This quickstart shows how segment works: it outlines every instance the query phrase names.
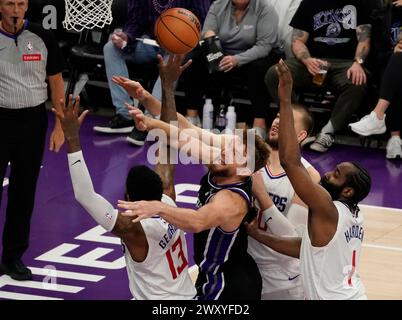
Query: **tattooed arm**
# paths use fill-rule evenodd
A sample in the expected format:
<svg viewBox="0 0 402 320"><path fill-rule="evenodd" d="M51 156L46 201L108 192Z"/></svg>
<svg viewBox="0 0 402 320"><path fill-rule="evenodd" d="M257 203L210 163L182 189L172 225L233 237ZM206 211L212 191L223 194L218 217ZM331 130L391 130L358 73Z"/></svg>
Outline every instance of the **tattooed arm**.
<svg viewBox="0 0 402 320"><path fill-rule="evenodd" d="M311 57L308 49L306 45L309 35L310 34L302 30L294 28L293 32L292 37L292 49L293 53L298 60L302 61L306 59Z"/></svg>
<svg viewBox="0 0 402 320"><path fill-rule="evenodd" d="M355 57L353 65L348 69L347 74L348 79L351 79L352 83L356 85L361 85L366 83L367 77L362 65L368 55L370 48L371 24L365 24L357 27L356 32L357 33L358 45L357 45Z"/></svg>
<svg viewBox="0 0 402 320"><path fill-rule="evenodd" d="M368 55L370 48L371 36L371 32L372 26L369 24L365 24L357 27L356 31L357 35L358 43L355 56L355 60L357 60L361 59L364 61Z"/></svg>
<svg viewBox="0 0 402 320"><path fill-rule="evenodd" d="M320 65L326 62L319 59L312 58L308 49L306 45L309 37L309 33L299 29L294 28L292 36L292 50L295 57L305 65L308 70L310 74L315 75L320 72Z"/></svg>

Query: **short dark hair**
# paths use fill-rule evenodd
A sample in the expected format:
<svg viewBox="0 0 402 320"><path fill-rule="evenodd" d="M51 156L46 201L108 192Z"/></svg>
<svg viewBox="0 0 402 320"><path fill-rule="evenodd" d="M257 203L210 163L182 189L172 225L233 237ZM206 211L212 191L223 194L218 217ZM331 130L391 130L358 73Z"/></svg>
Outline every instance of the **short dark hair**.
<svg viewBox="0 0 402 320"><path fill-rule="evenodd" d="M314 122L312 114L310 110L306 106L299 104L292 104L293 109L301 113L302 115L303 127L306 131L309 136L312 132L314 126Z"/></svg>
<svg viewBox="0 0 402 320"><path fill-rule="evenodd" d="M258 171L259 170L264 167L268 160L270 155L270 151L266 143L265 142L259 135L255 134L255 144L253 149L254 151L254 172ZM243 143L246 147L246 150L248 150L247 145L247 134L248 130L243 130ZM249 156L248 154L247 157Z"/></svg>
<svg viewBox="0 0 402 320"><path fill-rule="evenodd" d="M347 180L346 185L354 189L354 195L350 198L349 203L351 205L357 205L361 201L369 194L371 187L371 177L368 171L363 167L359 164L355 162L349 162L356 168L348 176Z"/></svg>
<svg viewBox="0 0 402 320"><path fill-rule="evenodd" d="M163 188L162 181L160 177L156 172L144 165L132 167L129 172L126 181L126 191L130 201L151 200L161 200L163 192Z"/></svg>

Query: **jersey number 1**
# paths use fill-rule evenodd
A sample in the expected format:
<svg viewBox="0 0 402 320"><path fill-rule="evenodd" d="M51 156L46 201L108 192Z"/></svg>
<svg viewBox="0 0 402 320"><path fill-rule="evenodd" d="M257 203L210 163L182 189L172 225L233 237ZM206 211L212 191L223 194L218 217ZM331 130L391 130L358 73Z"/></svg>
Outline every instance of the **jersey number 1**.
<svg viewBox="0 0 402 320"><path fill-rule="evenodd" d="M170 270L173 278L175 280L187 266L188 264L186 257L183 250L182 244L181 237L179 237L169 250L166 252L166 256L168 261ZM173 260L172 256L175 252L177 258ZM176 268L176 265L180 265L178 266ZM174 263L177 262L176 264Z"/></svg>

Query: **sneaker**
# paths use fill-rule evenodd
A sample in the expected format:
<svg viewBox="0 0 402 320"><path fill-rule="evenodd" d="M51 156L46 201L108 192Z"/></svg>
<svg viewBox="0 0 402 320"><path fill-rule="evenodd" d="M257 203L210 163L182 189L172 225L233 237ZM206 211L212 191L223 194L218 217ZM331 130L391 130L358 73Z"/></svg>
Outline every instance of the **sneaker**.
<svg viewBox="0 0 402 320"><path fill-rule="evenodd" d="M325 152L331 147L334 142L334 138L332 134L326 133L319 133L314 143L311 144L310 149L311 149L318 152Z"/></svg>
<svg viewBox="0 0 402 320"><path fill-rule="evenodd" d="M195 126L199 127L203 127L202 126L199 116L192 117L188 116L186 118L189 122Z"/></svg>
<svg viewBox="0 0 402 320"><path fill-rule="evenodd" d="M138 130L134 127L131 132L129 136L125 139L129 142L137 146L143 146L145 143L146 138L148 133L147 131L140 131Z"/></svg>
<svg viewBox="0 0 402 320"><path fill-rule="evenodd" d="M353 132L357 133L360 135L364 136L368 136L376 134L381 134L385 133L386 129L385 119L385 115L384 114L384 119L380 120L377 117L376 113L373 111L368 115L364 116L360 121L353 123L349 124L349 126Z"/></svg>
<svg viewBox="0 0 402 320"><path fill-rule="evenodd" d="M388 140L386 148L386 158L389 159L394 159L398 157L402 159L402 141L399 136L393 136Z"/></svg>
<svg viewBox="0 0 402 320"><path fill-rule="evenodd" d="M1 273L9 275L12 279L19 281L33 280L32 279L32 274L31 270L26 267L21 260L17 260L16 262L10 264L2 263L0 266L0 271Z"/></svg>
<svg viewBox="0 0 402 320"><path fill-rule="evenodd" d="M93 127L94 131L102 133L129 133L133 130L134 126L134 121L131 119L127 119L121 115L117 114L106 124L105 125L97 126Z"/></svg>

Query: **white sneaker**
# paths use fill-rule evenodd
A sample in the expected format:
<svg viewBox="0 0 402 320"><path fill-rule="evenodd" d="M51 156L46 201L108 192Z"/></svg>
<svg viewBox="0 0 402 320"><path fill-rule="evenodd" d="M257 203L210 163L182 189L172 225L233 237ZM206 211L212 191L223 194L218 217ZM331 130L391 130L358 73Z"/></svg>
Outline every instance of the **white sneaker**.
<svg viewBox="0 0 402 320"><path fill-rule="evenodd" d="M398 157L402 159L402 141L399 136L393 136L388 140L386 148L386 158L389 159L394 159Z"/></svg>
<svg viewBox="0 0 402 320"><path fill-rule="evenodd" d="M186 116L186 119L192 124L198 127L202 127L202 125L199 117L198 115L194 117Z"/></svg>
<svg viewBox="0 0 402 320"><path fill-rule="evenodd" d="M376 114L373 110L369 115L364 116L360 121L354 123L348 124L351 129L351 130L360 135L364 136L368 136L376 134L382 134L386 131L385 116L385 115L383 120L378 119Z"/></svg>
<svg viewBox="0 0 402 320"><path fill-rule="evenodd" d="M325 133L319 133L314 143L312 145L311 143L310 149L311 149L318 152L325 152L331 147L334 142L334 138L333 135Z"/></svg>

